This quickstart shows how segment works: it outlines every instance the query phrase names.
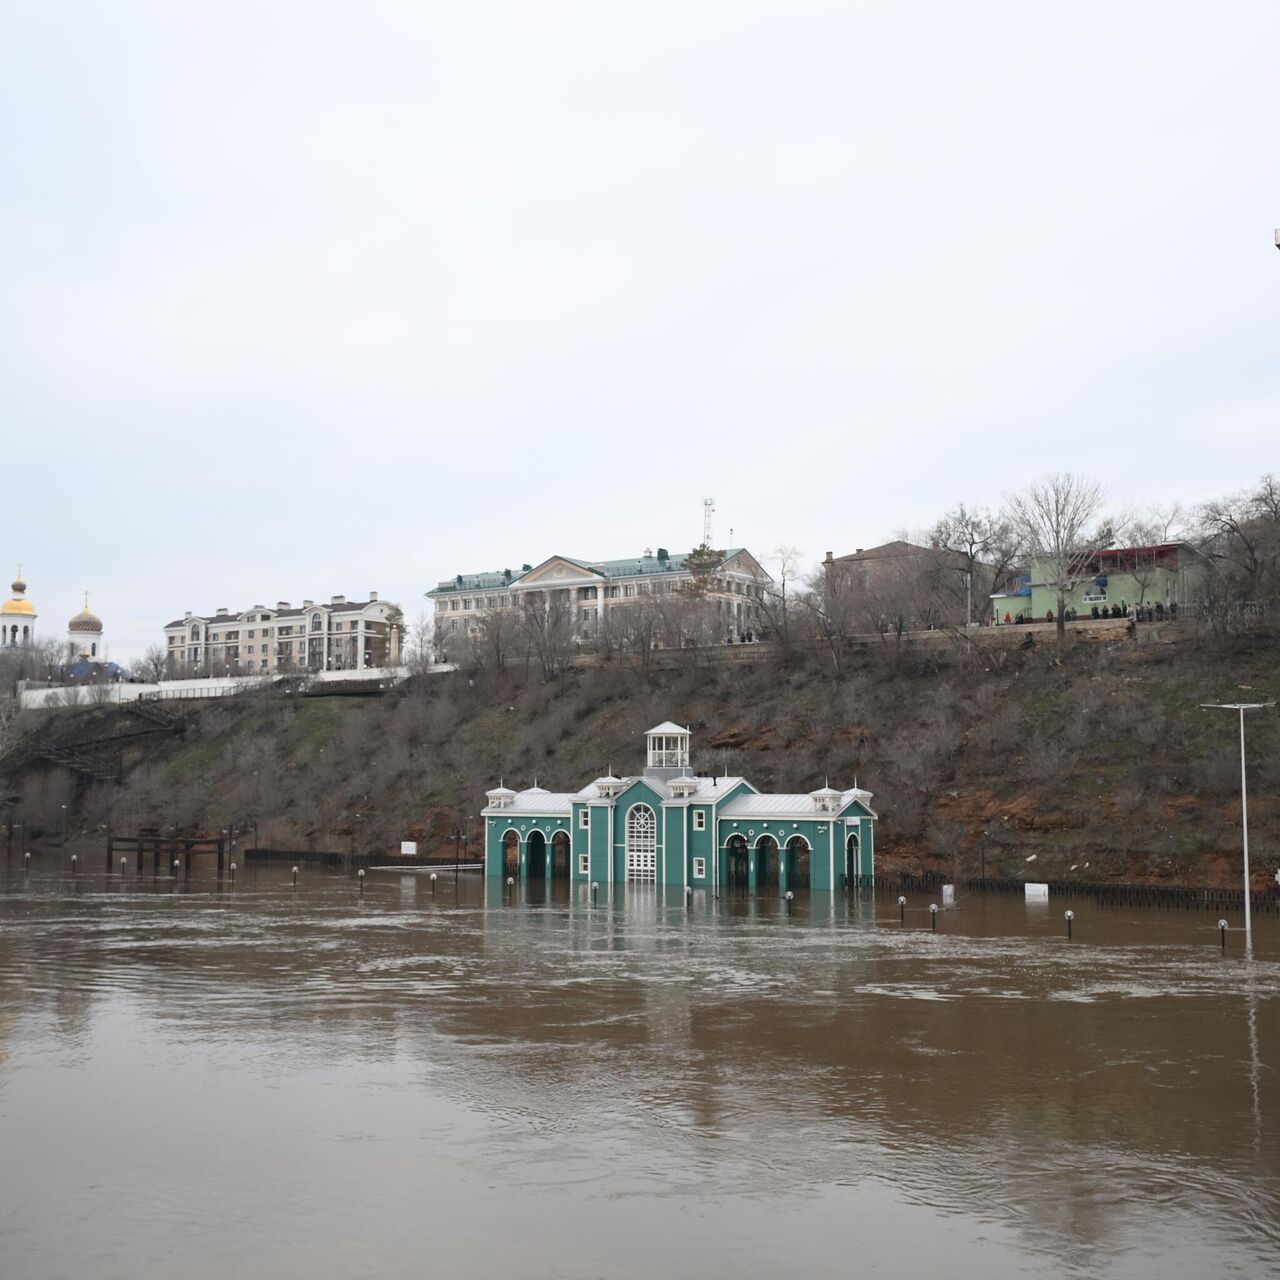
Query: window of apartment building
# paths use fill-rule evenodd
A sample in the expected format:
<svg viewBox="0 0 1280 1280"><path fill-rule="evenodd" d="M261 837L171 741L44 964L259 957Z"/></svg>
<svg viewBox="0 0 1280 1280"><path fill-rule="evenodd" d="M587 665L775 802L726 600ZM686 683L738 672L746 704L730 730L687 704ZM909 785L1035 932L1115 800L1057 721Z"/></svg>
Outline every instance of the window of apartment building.
<svg viewBox="0 0 1280 1280"><path fill-rule="evenodd" d="M317 614L312 616L311 625L312 631L319 631L321 628L323 620L322 615Z"/></svg>
<svg viewBox="0 0 1280 1280"><path fill-rule="evenodd" d="M585 807L579 811L579 827L584 830L589 829L590 823L590 811Z"/></svg>
<svg viewBox="0 0 1280 1280"><path fill-rule="evenodd" d="M693 815L693 829L696 831L705 831L706 827L706 811L701 809L695 809Z"/></svg>
<svg viewBox="0 0 1280 1280"><path fill-rule="evenodd" d="M589 854L580 854L578 862L579 868L579 873L583 875L589 875L590 871Z"/></svg>
<svg viewBox="0 0 1280 1280"><path fill-rule="evenodd" d="M620 588L617 586L610 586L608 589L608 599L615 599L619 597L620 593Z"/></svg>
<svg viewBox="0 0 1280 1280"><path fill-rule="evenodd" d="M268 658L264 657L260 659L260 669L266 670L268 666Z"/></svg>
<svg viewBox="0 0 1280 1280"><path fill-rule="evenodd" d="M339 632L343 631L343 623L340 621L334 623L334 631Z"/></svg>
<svg viewBox="0 0 1280 1280"><path fill-rule="evenodd" d="M168 637L168 641L169 645L174 645L177 641L177 637L171 635Z"/></svg>
<svg viewBox="0 0 1280 1280"><path fill-rule="evenodd" d="M254 654L254 645L251 644L246 646L246 650L247 654Z"/></svg>
<svg viewBox="0 0 1280 1280"><path fill-rule="evenodd" d="M255 634L253 629L249 629L247 632L247 639L253 639Z"/></svg>
<svg viewBox="0 0 1280 1280"><path fill-rule="evenodd" d="M459 607L459 601L456 599L451 599L448 603L449 610L456 611Z"/></svg>
<svg viewBox="0 0 1280 1280"><path fill-rule="evenodd" d="M636 588L634 584L626 584L623 588L623 595L626 597L634 597L636 593Z"/></svg>
<svg viewBox="0 0 1280 1280"><path fill-rule="evenodd" d="M706 859L701 857L695 857L692 861L692 874L694 879L704 879L706 875Z"/></svg>

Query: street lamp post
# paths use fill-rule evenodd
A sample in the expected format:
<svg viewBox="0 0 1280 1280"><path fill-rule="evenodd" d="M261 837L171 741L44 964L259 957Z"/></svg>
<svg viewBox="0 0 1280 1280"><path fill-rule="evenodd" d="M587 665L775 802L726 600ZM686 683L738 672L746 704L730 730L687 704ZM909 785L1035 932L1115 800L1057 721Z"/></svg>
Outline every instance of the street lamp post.
<svg viewBox="0 0 1280 1280"><path fill-rule="evenodd" d="M1252 958L1251 902L1250 893L1250 875L1248 833L1245 733L1244 728L1246 711L1275 707L1276 702L1259 703L1201 704L1204 709L1220 709L1237 711L1239 718L1239 730L1241 775L1244 910L1245 926L1245 952L1247 958Z"/></svg>

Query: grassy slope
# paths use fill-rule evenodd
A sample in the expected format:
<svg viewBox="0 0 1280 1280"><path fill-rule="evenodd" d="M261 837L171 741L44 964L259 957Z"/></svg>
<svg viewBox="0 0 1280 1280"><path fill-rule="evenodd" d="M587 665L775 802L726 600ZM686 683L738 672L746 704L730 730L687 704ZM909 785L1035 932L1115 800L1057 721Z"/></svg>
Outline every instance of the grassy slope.
<svg viewBox="0 0 1280 1280"><path fill-rule="evenodd" d="M55 830L65 801L80 829L176 824L192 831L258 823L263 844L340 848L390 843L411 835L437 847L458 821L474 830L483 790L497 782L572 790L604 771L633 772L641 767L644 728L668 717L693 726L697 769L746 774L760 789L807 790L829 779L872 788L882 817L879 866L977 871L980 831L987 830L988 873L1062 874L1200 883L1231 882L1239 848L1238 759L1231 716L1199 710L1202 701L1280 691L1280 659L1265 645L1222 652L1187 642L1176 646L1079 648L1060 666L1042 652L963 661L873 649L840 681L812 665L784 668L769 663L660 673L653 688L619 667L572 673L553 685L467 676L436 677L381 699L255 697L189 710L184 734L134 738L121 746L124 785L83 787L61 769L10 762L5 791L21 794L31 831ZM1251 727L1251 833L1259 855L1259 884L1274 871L1280 824L1280 714ZM138 729L138 719L117 710L84 710L42 717L34 731L69 741Z"/></svg>

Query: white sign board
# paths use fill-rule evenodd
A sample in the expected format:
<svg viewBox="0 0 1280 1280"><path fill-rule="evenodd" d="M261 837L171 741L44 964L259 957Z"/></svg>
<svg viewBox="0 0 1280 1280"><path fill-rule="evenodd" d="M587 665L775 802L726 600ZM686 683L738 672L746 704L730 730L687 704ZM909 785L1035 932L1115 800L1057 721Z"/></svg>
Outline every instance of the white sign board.
<svg viewBox="0 0 1280 1280"><path fill-rule="evenodd" d="M942 887L942 904L944 908L949 907L954 907L955 903L955 886L952 884L947 884Z"/></svg>
<svg viewBox="0 0 1280 1280"><path fill-rule="evenodd" d="M417 853L417 843L414 841L402 841L400 847L400 853L404 856L415 856Z"/></svg>
<svg viewBox="0 0 1280 1280"><path fill-rule="evenodd" d="M1044 883L1025 883L1025 902L1030 903L1048 902L1049 896L1049 885Z"/></svg>

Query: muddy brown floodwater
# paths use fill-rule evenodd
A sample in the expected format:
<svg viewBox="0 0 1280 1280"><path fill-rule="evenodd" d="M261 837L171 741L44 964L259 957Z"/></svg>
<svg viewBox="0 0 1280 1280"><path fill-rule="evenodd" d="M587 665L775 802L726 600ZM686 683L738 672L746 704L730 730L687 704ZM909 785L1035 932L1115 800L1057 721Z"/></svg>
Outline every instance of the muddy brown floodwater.
<svg viewBox="0 0 1280 1280"><path fill-rule="evenodd" d="M1255 919L1255 961L1243 961L1238 919L1221 954L1214 915L967 897L930 932L927 898L912 898L903 928L894 898L798 897L789 915L778 900L628 893L596 906L559 886L514 900L478 879L370 872L364 892L343 875L304 869L295 892L286 867L241 868L236 882L70 873L65 855L47 850L0 873L0 1277L204 1277L723 1277L1262 1276L1280 1271L1280 920ZM1064 938L1064 907L1076 911L1074 940Z"/></svg>

